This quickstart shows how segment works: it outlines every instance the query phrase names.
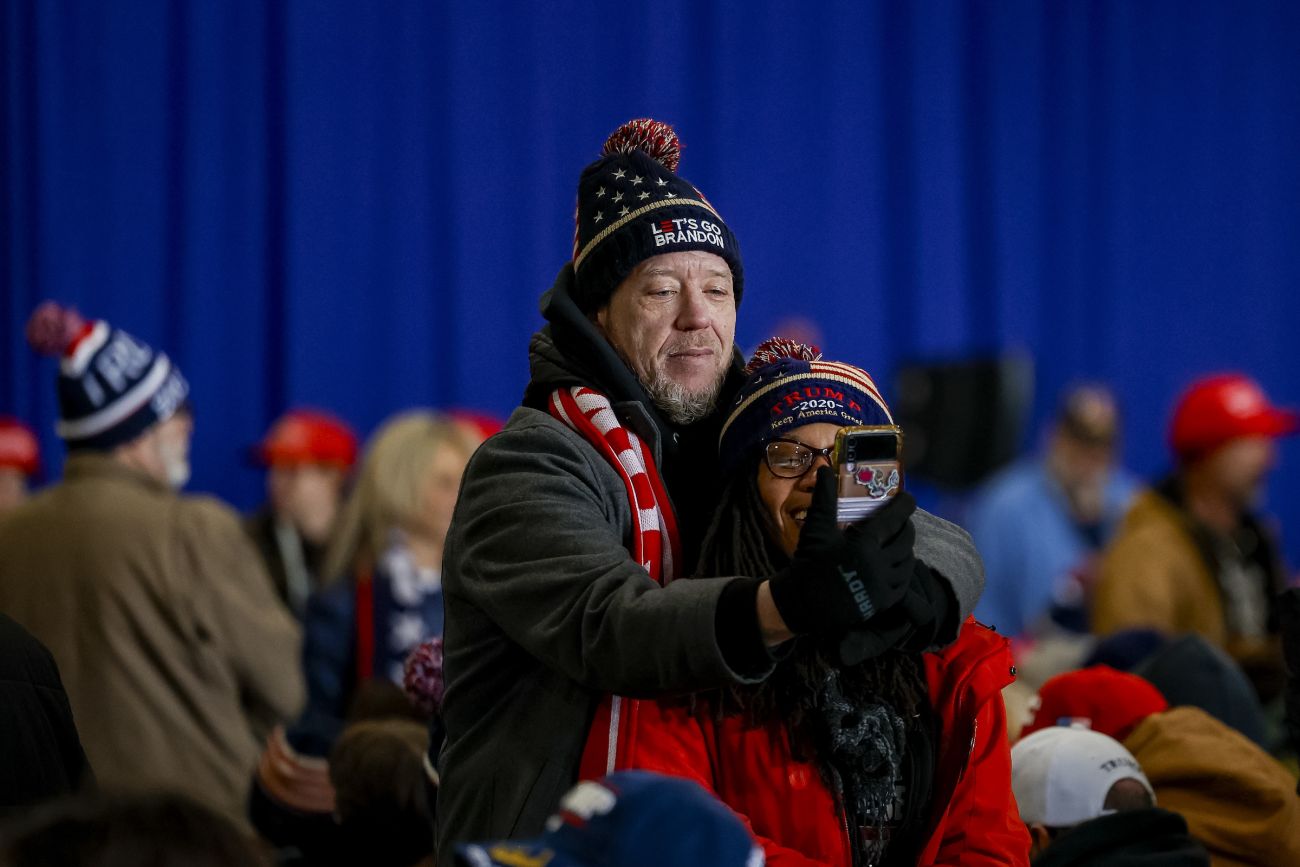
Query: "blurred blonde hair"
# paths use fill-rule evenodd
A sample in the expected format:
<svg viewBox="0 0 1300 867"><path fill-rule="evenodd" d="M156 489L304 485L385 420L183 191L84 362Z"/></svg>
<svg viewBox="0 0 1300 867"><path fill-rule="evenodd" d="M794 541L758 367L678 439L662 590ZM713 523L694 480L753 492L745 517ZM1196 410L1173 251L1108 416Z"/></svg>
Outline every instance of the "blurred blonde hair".
<svg viewBox="0 0 1300 867"><path fill-rule="evenodd" d="M468 458L480 442L464 425L433 412L417 410L390 417L369 439L355 485L340 513L333 537L326 554L324 576L331 581L352 573L355 568L371 568L389 544L392 531L418 524L423 485L430 466L441 448L461 449Z"/></svg>

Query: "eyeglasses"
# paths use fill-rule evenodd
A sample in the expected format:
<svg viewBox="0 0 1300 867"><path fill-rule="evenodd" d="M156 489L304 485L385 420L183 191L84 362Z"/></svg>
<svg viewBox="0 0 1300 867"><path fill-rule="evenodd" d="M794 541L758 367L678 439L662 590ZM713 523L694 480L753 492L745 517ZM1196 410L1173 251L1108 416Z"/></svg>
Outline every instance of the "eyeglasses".
<svg viewBox="0 0 1300 867"><path fill-rule="evenodd" d="M769 470L776 476L782 478L800 478L809 470L817 456L825 457L829 463L832 459L833 447L821 448L814 448L792 439L775 439L768 443L765 449L764 459Z"/></svg>

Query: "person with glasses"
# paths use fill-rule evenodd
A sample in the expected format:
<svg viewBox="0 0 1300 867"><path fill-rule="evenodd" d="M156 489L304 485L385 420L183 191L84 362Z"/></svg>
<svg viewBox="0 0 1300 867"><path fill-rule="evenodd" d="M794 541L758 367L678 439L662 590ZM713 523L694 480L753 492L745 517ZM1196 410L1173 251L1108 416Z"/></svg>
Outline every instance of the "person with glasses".
<svg viewBox="0 0 1300 867"><path fill-rule="evenodd" d="M764 680L776 662L772 648L797 632L839 634L893 604L914 557L909 533L891 533L891 544L851 544L854 576L846 579L838 561L788 574L737 572L706 581L673 580L692 574L719 492L717 437L743 373L734 335L746 281L736 238L712 204L678 172L681 142L668 124L640 118L617 129L579 179L573 254L540 304L546 322L529 343L530 380L522 401L501 431L485 440L467 465L444 552L446 690L437 813L439 863L449 866L456 843L540 834L556 801L588 770L597 778L615 770L626 696L646 697ZM968 533L916 513L916 552L950 587L957 608L972 612L983 588L982 564Z"/></svg>
<svg viewBox="0 0 1300 867"><path fill-rule="evenodd" d="M926 565L919 535L916 556L906 563L902 601L871 616L849 641L802 633L786 646L774 672L766 681L638 704L626 759L628 766L686 777L702 784L744 818L766 851L767 865L1027 865L1030 841L1012 796L1010 754L1001 689L1014 679L1009 641L967 617L953 645L935 646L958 613L947 586ZM719 456L728 474L724 495L702 545L699 576L796 572L819 562L846 562L854 540L889 550L925 519L903 490L869 519L842 529L836 523L837 486L831 451L842 426L894 424L889 409L866 371L823 359L815 348L775 339L760 346L722 430ZM781 611L795 610L785 598L776 599Z"/></svg>

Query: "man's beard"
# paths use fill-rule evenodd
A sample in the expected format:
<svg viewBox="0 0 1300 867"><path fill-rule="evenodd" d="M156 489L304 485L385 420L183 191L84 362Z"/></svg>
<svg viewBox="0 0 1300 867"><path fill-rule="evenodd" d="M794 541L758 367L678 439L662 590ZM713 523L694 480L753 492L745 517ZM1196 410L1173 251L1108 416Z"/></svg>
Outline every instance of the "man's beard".
<svg viewBox="0 0 1300 867"><path fill-rule="evenodd" d="M707 417L715 408L726 374L726 366L719 369L713 382L703 390L691 391L659 370L654 371L649 382L643 383L652 401L668 418L671 423L681 426L690 425Z"/></svg>
<svg viewBox="0 0 1300 867"><path fill-rule="evenodd" d="M183 447L177 447L160 442L158 446L158 455L166 476L166 483L175 491L181 491L189 481L191 474L191 468L186 451Z"/></svg>

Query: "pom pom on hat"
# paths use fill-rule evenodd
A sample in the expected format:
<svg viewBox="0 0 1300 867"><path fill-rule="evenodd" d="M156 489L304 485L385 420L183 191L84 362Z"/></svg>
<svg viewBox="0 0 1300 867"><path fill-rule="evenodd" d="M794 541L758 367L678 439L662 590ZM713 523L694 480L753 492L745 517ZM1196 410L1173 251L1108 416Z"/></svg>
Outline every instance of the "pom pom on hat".
<svg viewBox="0 0 1300 867"><path fill-rule="evenodd" d="M806 361L818 361L823 358L819 347L800 343L788 338L772 337L760 344L744 369L745 376L749 376L762 367L775 363L783 359L792 359Z"/></svg>
<svg viewBox="0 0 1300 867"><path fill-rule="evenodd" d="M406 658L404 669L404 687L409 700L423 713L432 717L440 711L445 685L443 670L443 638L435 637L424 641Z"/></svg>
<svg viewBox="0 0 1300 867"><path fill-rule="evenodd" d="M651 119L645 118L628 121L612 133L605 143L602 153L607 156L620 153L627 154L640 149L670 171L675 173L680 163L681 149L680 141L672 127L665 123Z"/></svg>
<svg viewBox="0 0 1300 867"><path fill-rule="evenodd" d="M73 308L65 308L53 301L46 301L37 307L31 316L26 326L26 338L33 349L40 354L50 356L60 356L87 329L87 323Z"/></svg>

